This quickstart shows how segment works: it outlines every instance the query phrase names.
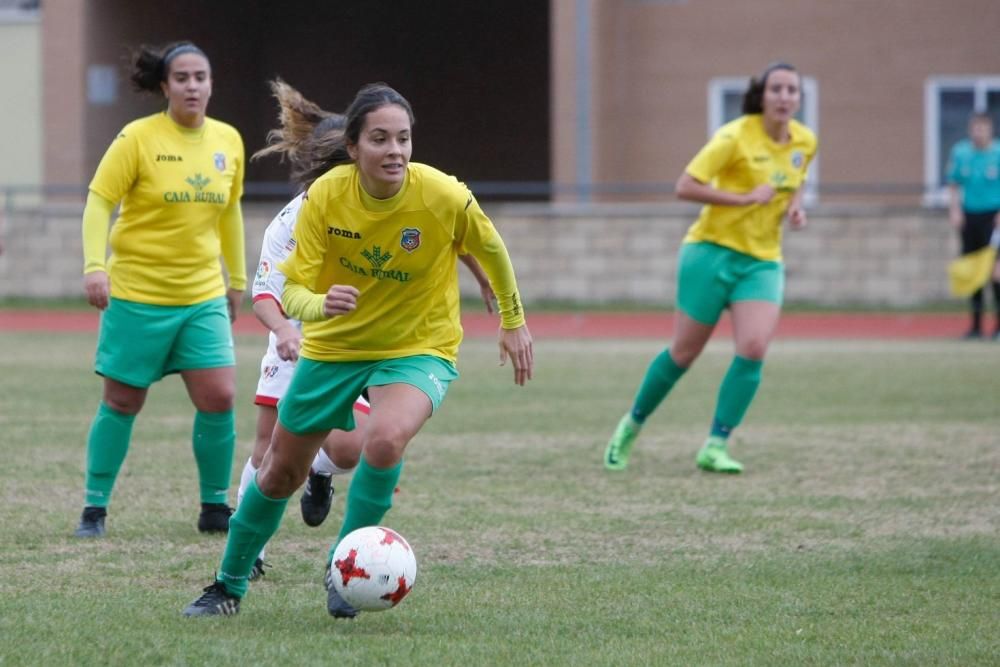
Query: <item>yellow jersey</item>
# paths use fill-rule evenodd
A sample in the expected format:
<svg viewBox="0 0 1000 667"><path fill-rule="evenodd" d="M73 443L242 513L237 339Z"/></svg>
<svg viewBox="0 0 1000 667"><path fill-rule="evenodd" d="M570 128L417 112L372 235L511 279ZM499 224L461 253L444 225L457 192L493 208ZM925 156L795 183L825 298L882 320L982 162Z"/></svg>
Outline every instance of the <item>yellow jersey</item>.
<svg viewBox="0 0 1000 667"><path fill-rule="evenodd" d="M459 291L456 263L458 254L472 254L483 267L497 296L504 328L515 328L525 323L514 274L504 242L467 187L454 178L426 165L410 162L401 191L387 200L374 199L362 189L356 165L339 165L315 181L305 195L294 231L294 250L279 267L287 279L282 301L287 315L303 320L302 357L320 361L355 361L431 355L455 362L462 335L459 313ZM322 301L333 284L352 285L360 291L355 311L328 319L322 314Z"/></svg>
<svg viewBox="0 0 1000 667"><path fill-rule="evenodd" d="M748 114L722 126L689 163L685 171L695 179L721 190L738 193L748 193L759 185L770 184L777 191L769 203L746 206L705 205L696 221L688 230L684 242L711 242L762 260L781 261L782 221L793 195L805 182L808 168L817 150L817 138L810 129L794 120L789 123L790 140L783 144L776 143L766 132L760 114Z"/></svg>
<svg viewBox="0 0 1000 667"><path fill-rule="evenodd" d="M201 128L191 129L178 125L164 112L133 121L124 127L103 157L88 189L111 203L121 203L120 213L110 233L111 256L107 264L112 297L154 305L191 305L226 294L220 259L223 243L227 243L237 266L228 266L231 287L242 289L246 285L242 220L238 209L243 187L244 148L236 128L207 117ZM236 224L219 224L227 213L237 215Z"/></svg>

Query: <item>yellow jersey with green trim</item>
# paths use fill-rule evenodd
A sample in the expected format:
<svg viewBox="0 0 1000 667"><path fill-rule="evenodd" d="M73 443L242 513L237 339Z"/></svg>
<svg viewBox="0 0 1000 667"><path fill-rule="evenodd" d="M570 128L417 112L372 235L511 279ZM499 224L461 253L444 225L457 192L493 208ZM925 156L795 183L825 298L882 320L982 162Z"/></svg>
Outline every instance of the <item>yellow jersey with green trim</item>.
<svg viewBox="0 0 1000 667"><path fill-rule="evenodd" d="M236 128L208 117L200 128L192 130L176 124L164 111L127 124L108 148L88 189L112 203L120 203L120 213L111 230L108 269L112 297L154 305L189 305L225 295L225 288L221 265L220 219L229 206L238 204L243 191L244 155L243 142Z"/></svg>
<svg viewBox="0 0 1000 667"><path fill-rule="evenodd" d="M817 138L809 128L794 120L789 123L790 140L783 144L776 143L766 132L760 114L749 114L723 125L684 169L693 178L721 190L738 193L748 193L759 185L771 184L776 192L770 203L745 206L726 206L706 204L695 223L688 230L683 242L711 242L763 260L781 261L782 222L793 195L805 183L808 168L817 150Z"/></svg>
<svg viewBox="0 0 1000 667"><path fill-rule="evenodd" d="M282 302L289 316L303 319L302 357L319 361L363 361L429 354L455 363L463 332L460 321L457 255L470 253L481 263L497 295L505 328L513 328L524 323L511 261L501 237L468 188L458 180L424 164L409 163L401 191L387 200L372 199L361 187L358 168L353 164L337 166L315 181L305 195L294 231L294 250L279 267L287 279ZM359 290L356 311L327 319L321 313L322 298L333 284L354 286Z"/></svg>

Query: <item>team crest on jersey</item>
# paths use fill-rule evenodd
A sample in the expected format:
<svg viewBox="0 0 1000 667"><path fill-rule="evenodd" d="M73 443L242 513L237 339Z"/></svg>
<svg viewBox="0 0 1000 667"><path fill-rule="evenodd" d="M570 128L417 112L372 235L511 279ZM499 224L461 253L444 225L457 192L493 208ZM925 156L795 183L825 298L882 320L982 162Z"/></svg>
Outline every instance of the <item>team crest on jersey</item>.
<svg viewBox="0 0 1000 667"><path fill-rule="evenodd" d="M802 167L804 163L804 156L801 150L795 150L791 155L791 162L794 168L798 169Z"/></svg>
<svg viewBox="0 0 1000 667"><path fill-rule="evenodd" d="M296 241L293 237L289 237L289 238L284 246L285 250L290 253L295 249L296 245Z"/></svg>
<svg viewBox="0 0 1000 667"><path fill-rule="evenodd" d="M408 252L412 252L420 246L420 230L413 228L406 228L402 231L401 242L401 247Z"/></svg>
<svg viewBox="0 0 1000 667"><path fill-rule="evenodd" d="M270 262L266 260L262 260L259 264L255 277L254 283L254 287L259 289L266 286L271 270Z"/></svg>
<svg viewBox="0 0 1000 667"><path fill-rule="evenodd" d="M224 153L215 153L213 157L214 159L214 164L218 171L224 172L226 167L226 159Z"/></svg>

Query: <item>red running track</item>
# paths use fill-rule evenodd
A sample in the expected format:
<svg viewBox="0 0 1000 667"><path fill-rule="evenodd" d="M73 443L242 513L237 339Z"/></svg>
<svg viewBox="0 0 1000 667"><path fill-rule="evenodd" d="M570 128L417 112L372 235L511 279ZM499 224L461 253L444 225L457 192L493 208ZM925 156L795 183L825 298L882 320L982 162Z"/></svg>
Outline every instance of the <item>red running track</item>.
<svg viewBox="0 0 1000 667"><path fill-rule="evenodd" d="M787 339L895 339L956 338L968 327L968 316L960 313L784 313L776 337ZM672 333L672 314L660 312L611 313L599 312L585 312L533 313L528 312L528 323L534 338L567 338L574 339L605 338L669 338ZM98 313L86 311L0 310L0 331L42 332L59 331L96 332L99 322ZM461 317L467 338L495 336L498 319L485 313L467 312ZM235 333L265 333L264 327L248 312L243 312L234 324ZM715 335L728 336L732 333L728 317L723 317Z"/></svg>

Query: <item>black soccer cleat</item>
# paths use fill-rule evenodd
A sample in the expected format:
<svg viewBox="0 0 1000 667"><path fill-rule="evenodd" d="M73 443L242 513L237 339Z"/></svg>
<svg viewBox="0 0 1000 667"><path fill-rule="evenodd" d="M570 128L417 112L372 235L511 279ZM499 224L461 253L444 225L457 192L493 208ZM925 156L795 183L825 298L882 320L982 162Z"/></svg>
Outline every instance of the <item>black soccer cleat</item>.
<svg viewBox="0 0 1000 667"><path fill-rule="evenodd" d="M226 616L238 614L240 599L229 595L225 587L221 582L216 581L209 586L203 589L203 594L184 609L183 613L184 617L208 616Z"/></svg>
<svg viewBox="0 0 1000 667"><path fill-rule="evenodd" d="M255 561L253 566L248 576L248 581L252 582L263 578L266 574L265 568L271 566L264 562L262 558L258 557Z"/></svg>
<svg viewBox="0 0 1000 667"><path fill-rule="evenodd" d="M328 613L335 618L345 618L350 619L355 618L360 612L342 598L333 584L332 577L332 570L328 567L324 579L324 584L327 590L328 597L327 604Z"/></svg>
<svg viewBox="0 0 1000 667"><path fill-rule="evenodd" d="M203 533L228 533L230 517L235 510L224 503L201 503L201 511L198 522L198 530Z"/></svg>
<svg viewBox="0 0 1000 667"><path fill-rule="evenodd" d="M334 491L332 485L332 474L310 471L300 499L300 507L303 520L308 526L316 527L322 524L330 512Z"/></svg>
<svg viewBox="0 0 1000 667"><path fill-rule="evenodd" d="M75 537L86 538L99 538L105 536L105 519L107 515L107 511L105 507L87 506L83 510L80 522L74 533Z"/></svg>

